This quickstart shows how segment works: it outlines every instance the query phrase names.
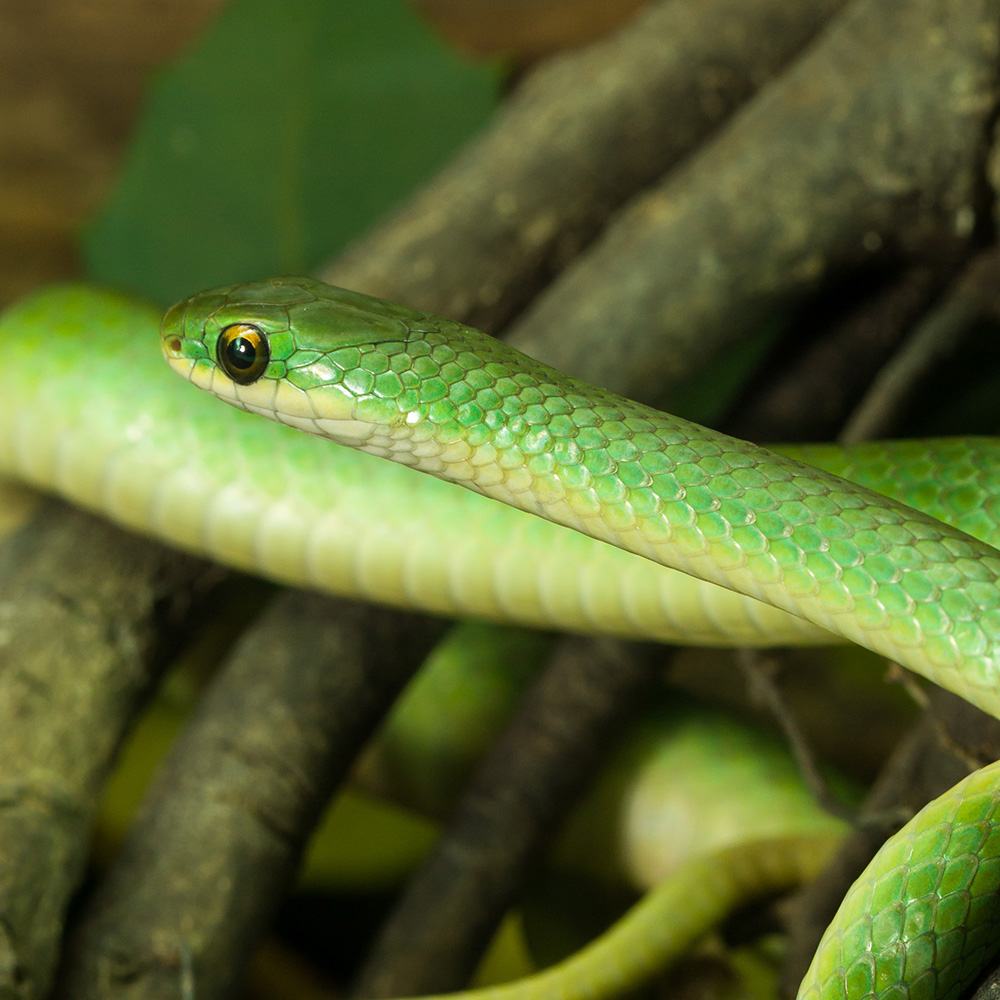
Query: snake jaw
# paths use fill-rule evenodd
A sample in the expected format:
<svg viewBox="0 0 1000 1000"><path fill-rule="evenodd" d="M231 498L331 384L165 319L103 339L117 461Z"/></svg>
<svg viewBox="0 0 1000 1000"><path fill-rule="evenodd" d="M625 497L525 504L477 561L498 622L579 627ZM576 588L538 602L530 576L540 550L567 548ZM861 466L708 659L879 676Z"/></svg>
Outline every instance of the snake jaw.
<svg viewBox="0 0 1000 1000"><path fill-rule="evenodd" d="M200 389L211 390L211 368L203 362L199 363L198 359L185 356L180 345L172 346L166 341L162 341L161 346L163 354L170 368L184 379Z"/></svg>
<svg viewBox="0 0 1000 1000"><path fill-rule="evenodd" d="M174 355L167 352L166 344L164 347L164 354L171 369L198 388L209 391L214 391L213 378L214 366L202 360L182 355Z"/></svg>

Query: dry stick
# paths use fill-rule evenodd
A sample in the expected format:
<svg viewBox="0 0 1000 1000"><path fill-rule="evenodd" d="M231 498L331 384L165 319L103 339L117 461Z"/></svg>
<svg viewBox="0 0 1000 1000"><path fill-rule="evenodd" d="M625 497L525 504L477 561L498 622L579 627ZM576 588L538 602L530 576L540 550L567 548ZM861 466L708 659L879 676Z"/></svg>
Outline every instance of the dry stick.
<svg viewBox="0 0 1000 1000"><path fill-rule="evenodd" d="M547 62L527 78L484 134L397 214L324 270L324 279L496 331L587 243L617 207L691 151L808 42L845 0L660 0L609 39Z"/></svg>
<svg viewBox="0 0 1000 1000"><path fill-rule="evenodd" d="M613 641L565 640L549 668L530 689L511 725L494 744L469 788L444 836L408 887L366 959L354 992L361 997L407 996L454 989L465 983L531 864L539 858L569 808L606 755L611 743L654 681L653 659L663 653L647 647L625 647Z"/></svg>
<svg viewBox="0 0 1000 1000"><path fill-rule="evenodd" d="M737 436L760 442L826 440L836 435L850 412L870 386L870 382L913 323L917 322L954 272L956 263L946 258L932 263L918 263L894 274L860 299L850 302L850 311L845 314L838 303L837 316L830 322L831 293L822 296L792 320L791 335L784 337L770 356L762 373L731 409L724 423ZM808 342L802 343L806 331L813 331ZM852 292L841 289L840 298Z"/></svg>
<svg viewBox="0 0 1000 1000"><path fill-rule="evenodd" d="M917 327L907 342L885 366L845 427L841 437L844 442L860 441L883 435L890 431L917 389L924 375L938 363L955 352L963 341L975 333L977 321L1000 316L1000 301L996 293L1000 276L1000 252L994 247L973 261L940 302Z"/></svg>
<svg viewBox="0 0 1000 1000"><path fill-rule="evenodd" d="M52 501L0 550L0 763L0 996L6 1000L37 1000L48 996L67 903L82 877L96 802L115 753L138 707L175 650L181 631L223 573L204 562L127 535L108 524Z"/></svg>
<svg viewBox="0 0 1000 1000"><path fill-rule="evenodd" d="M1000 1000L1000 968L995 968L979 983L971 997L971 1000Z"/></svg>
<svg viewBox="0 0 1000 1000"><path fill-rule="evenodd" d="M774 657L757 649L741 649L735 651L737 669L742 673L751 705L762 707L778 726L793 757L806 787L821 808L832 815L848 822L854 817L854 812L833 793L824 777L814 748L798 718L785 699L778 681L778 663Z"/></svg>
<svg viewBox="0 0 1000 1000"><path fill-rule="evenodd" d="M883 370L855 411L842 434L843 443L863 441L891 433L891 428L918 387L920 378L942 359L950 355L957 345L956 336L969 331L978 314L975 303L960 295L952 295L933 309L919 326L915 335Z"/></svg>
<svg viewBox="0 0 1000 1000"><path fill-rule="evenodd" d="M957 5L951 0L854 0L782 77L757 95L699 154L621 212L601 238L539 298L511 331L510 341L528 353L581 378L658 402L703 362L768 318L803 300L837 272L866 261L890 243L916 254L972 232L980 184L982 143L995 108L1000 0L975 0ZM625 370L615 363L623 354L629 360Z"/></svg>
<svg viewBox="0 0 1000 1000"><path fill-rule="evenodd" d="M134 826L88 905L73 939L59 995L73 1000L178 997L186 965L198 1000L233 996L251 953L295 873L303 845L333 789L339 784L358 751L443 627L427 619L293 590L280 595L245 636L201 703L195 717L148 794Z"/></svg>

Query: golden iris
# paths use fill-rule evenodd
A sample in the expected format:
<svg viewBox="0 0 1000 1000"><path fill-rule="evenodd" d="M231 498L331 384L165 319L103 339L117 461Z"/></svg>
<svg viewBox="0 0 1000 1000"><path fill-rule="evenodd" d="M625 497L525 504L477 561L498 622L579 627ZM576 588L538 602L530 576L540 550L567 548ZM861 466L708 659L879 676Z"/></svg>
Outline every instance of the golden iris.
<svg viewBox="0 0 1000 1000"><path fill-rule="evenodd" d="M269 362L269 345L266 337L260 329L248 323L237 323L224 328L220 334L217 344L216 353L218 365L227 376L235 382L242 385L248 385L256 381L264 374Z"/></svg>

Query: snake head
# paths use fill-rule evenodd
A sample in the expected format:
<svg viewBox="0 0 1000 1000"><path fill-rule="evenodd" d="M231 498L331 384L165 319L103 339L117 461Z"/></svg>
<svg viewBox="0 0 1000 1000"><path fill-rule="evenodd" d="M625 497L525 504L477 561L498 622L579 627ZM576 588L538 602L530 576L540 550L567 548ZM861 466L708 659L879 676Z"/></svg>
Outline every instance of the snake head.
<svg viewBox="0 0 1000 1000"><path fill-rule="evenodd" d="M419 339L428 317L403 307L307 278L286 278L234 285L200 293L171 306L161 325L161 346L168 363L185 378L235 406L357 446L378 430L380 434L412 418L400 405L401 383L388 358L404 356Z"/></svg>

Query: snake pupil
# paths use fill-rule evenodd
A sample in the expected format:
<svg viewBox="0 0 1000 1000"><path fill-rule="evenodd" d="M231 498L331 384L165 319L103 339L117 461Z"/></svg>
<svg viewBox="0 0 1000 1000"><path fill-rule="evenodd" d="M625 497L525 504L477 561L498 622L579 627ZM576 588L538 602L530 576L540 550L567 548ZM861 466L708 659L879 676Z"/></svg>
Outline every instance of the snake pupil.
<svg viewBox="0 0 1000 1000"><path fill-rule="evenodd" d="M220 367L227 376L238 384L247 385L256 381L265 373L269 360L269 348L267 339L260 329L252 325L241 323L226 327L220 334L217 347L217 360Z"/></svg>
<svg viewBox="0 0 1000 1000"><path fill-rule="evenodd" d="M247 338L240 337L230 342L228 350L228 359L231 365L242 371L249 370L253 365L256 359L256 350Z"/></svg>

